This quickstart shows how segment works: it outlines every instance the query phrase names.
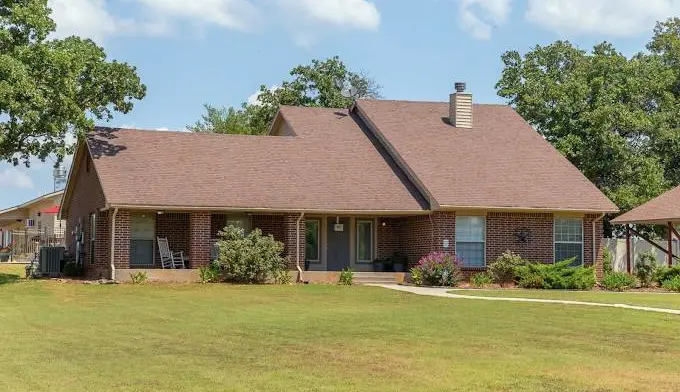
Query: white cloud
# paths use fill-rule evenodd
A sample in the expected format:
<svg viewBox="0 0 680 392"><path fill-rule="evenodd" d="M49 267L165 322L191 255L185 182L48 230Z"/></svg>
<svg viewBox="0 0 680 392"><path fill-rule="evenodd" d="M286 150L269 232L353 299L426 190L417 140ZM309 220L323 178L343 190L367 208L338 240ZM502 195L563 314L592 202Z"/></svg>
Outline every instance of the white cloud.
<svg viewBox="0 0 680 392"><path fill-rule="evenodd" d="M157 26L167 26L170 20L181 20L190 21L200 25L213 25L225 28L243 31L251 31L259 21L259 10L249 0L136 0L145 6L156 22Z"/></svg>
<svg viewBox="0 0 680 392"><path fill-rule="evenodd" d="M493 28L504 23L506 21L510 11L511 0L459 0L459 18L460 28L479 40L490 40Z"/></svg>
<svg viewBox="0 0 680 392"><path fill-rule="evenodd" d="M30 176L26 172L13 167L11 168L7 168L0 172L0 188L7 190L16 189L34 189L34 183Z"/></svg>
<svg viewBox="0 0 680 392"><path fill-rule="evenodd" d="M291 34L297 44L302 36L307 38L303 41L310 45L327 27L341 27L366 30L376 30L380 23L380 12L371 0L176 0L126 0L133 5L134 13L123 16L115 13L112 6L116 1L123 2L124 0L48 0L48 4L53 10L52 17L57 24L56 38L74 35L91 38L100 44L112 36L170 35L187 23L198 29L202 33L204 27L211 27L248 32L259 30L261 26L276 27L278 21L283 21L283 25Z"/></svg>
<svg viewBox="0 0 680 392"><path fill-rule="evenodd" d="M545 0L528 0L526 14L526 19L544 28L562 35L597 35L632 36L651 31L656 21L665 19L678 13L680 9L680 0Z"/></svg>
<svg viewBox="0 0 680 392"><path fill-rule="evenodd" d="M298 18L302 17L306 18L310 21L323 24L331 24L336 26L370 30L377 30L380 24L380 14L377 8L373 2L365 0L280 0L281 6L285 9L292 10Z"/></svg>
<svg viewBox="0 0 680 392"><path fill-rule="evenodd" d="M105 0L49 0L48 4L53 10L52 17L57 24L56 37L62 37L74 35L90 38L99 43L100 43L110 36L123 33L130 33L136 29L134 21L118 18L110 13L107 8Z"/></svg>

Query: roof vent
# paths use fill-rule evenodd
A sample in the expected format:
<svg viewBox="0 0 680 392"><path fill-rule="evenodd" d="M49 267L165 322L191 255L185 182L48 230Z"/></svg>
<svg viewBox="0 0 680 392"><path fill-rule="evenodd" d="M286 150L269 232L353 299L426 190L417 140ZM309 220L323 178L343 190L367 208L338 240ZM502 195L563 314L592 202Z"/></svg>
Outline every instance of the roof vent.
<svg viewBox="0 0 680 392"><path fill-rule="evenodd" d="M473 121L472 114L472 94L465 92L466 84L463 82L456 82L454 86L456 92L450 95L449 116L449 123L455 127L462 128L472 128Z"/></svg>

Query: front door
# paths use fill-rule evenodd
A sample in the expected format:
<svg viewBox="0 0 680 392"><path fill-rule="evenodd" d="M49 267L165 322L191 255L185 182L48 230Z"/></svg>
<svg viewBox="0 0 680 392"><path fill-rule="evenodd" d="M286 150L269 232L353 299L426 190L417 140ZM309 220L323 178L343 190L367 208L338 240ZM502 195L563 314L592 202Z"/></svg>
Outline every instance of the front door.
<svg viewBox="0 0 680 392"><path fill-rule="evenodd" d="M144 213L142 214L136 213L131 215L130 220L130 266L152 266L154 262L155 220L155 214L151 213Z"/></svg>
<svg viewBox="0 0 680 392"><path fill-rule="evenodd" d="M340 218L337 222L335 218L328 218L327 227L327 270L332 271L339 271L350 266L350 222L349 218Z"/></svg>

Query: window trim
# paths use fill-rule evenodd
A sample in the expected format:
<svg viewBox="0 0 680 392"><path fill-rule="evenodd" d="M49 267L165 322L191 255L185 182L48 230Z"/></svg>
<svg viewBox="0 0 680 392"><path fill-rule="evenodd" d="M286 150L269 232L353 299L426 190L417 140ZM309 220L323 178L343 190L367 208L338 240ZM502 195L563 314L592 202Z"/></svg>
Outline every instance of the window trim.
<svg viewBox="0 0 680 392"><path fill-rule="evenodd" d="M367 219L357 219L355 225L355 252L356 264L372 264L375 257L374 245L375 243L375 225L373 220ZM367 222L370 226L370 232L371 242L369 247L370 251L370 260L366 260L360 259L359 254L359 225Z"/></svg>
<svg viewBox="0 0 680 392"><path fill-rule="evenodd" d="M555 216L553 220L553 264L557 263L556 256L556 248L558 243L563 244L581 244L581 250L580 265L575 265L572 267L583 267L585 260L585 247L584 224L584 219L581 217L575 217ZM557 241L556 236L556 229L558 220L578 220L581 224L580 223L581 233L581 241Z"/></svg>
<svg viewBox="0 0 680 392"><path fill-rule="evenodd" d="M484 223L483 238L483 265L479 266L465 266L463 263L461 266L462 269L468 269L473 270L480 269L484 269L488 267L487 258L487 231L488 227L487 222L487 215L456 215L456 231L458 227L457 222L458 218L475 217L482 218ZM458 243L474 243L472 244L481 243L478 241L459 241L457 233L455 233L454 244L454 253L457 258Z"/></svg>
<svg viewBox="0 0 680 392"><path fill-rule="evenodd" d="M305 251L305 261L314 264L321 264L321 233L322 231L321 226L322 222L321 219L315 218L305 219L305 233L307 229L307 222L313 221L317 222L317 259L312 259L308 258L307 252ZM305 250L307 245L305 237Z"/></svg>
<svg viewBox="0 0 680 392"><path fill-rule="evenodd" d="M34 228L36 224L36 220L32 218L28 218L27 220L26 218L26 227L29 228Z"/></svg>

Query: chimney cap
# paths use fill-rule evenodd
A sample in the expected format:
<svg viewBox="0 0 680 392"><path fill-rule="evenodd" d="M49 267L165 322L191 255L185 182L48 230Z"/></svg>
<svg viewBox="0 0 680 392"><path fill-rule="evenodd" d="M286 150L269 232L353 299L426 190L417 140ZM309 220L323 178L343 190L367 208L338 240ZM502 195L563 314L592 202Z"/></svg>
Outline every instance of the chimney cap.
<svg viewBox="0 0 680 392"><path fill-rule="evenodd" d="M461 93L462 93L465 91L466 87L466 83L464 82L456 82L454 86L455 86L455 88L456 92Z"/></svg>

